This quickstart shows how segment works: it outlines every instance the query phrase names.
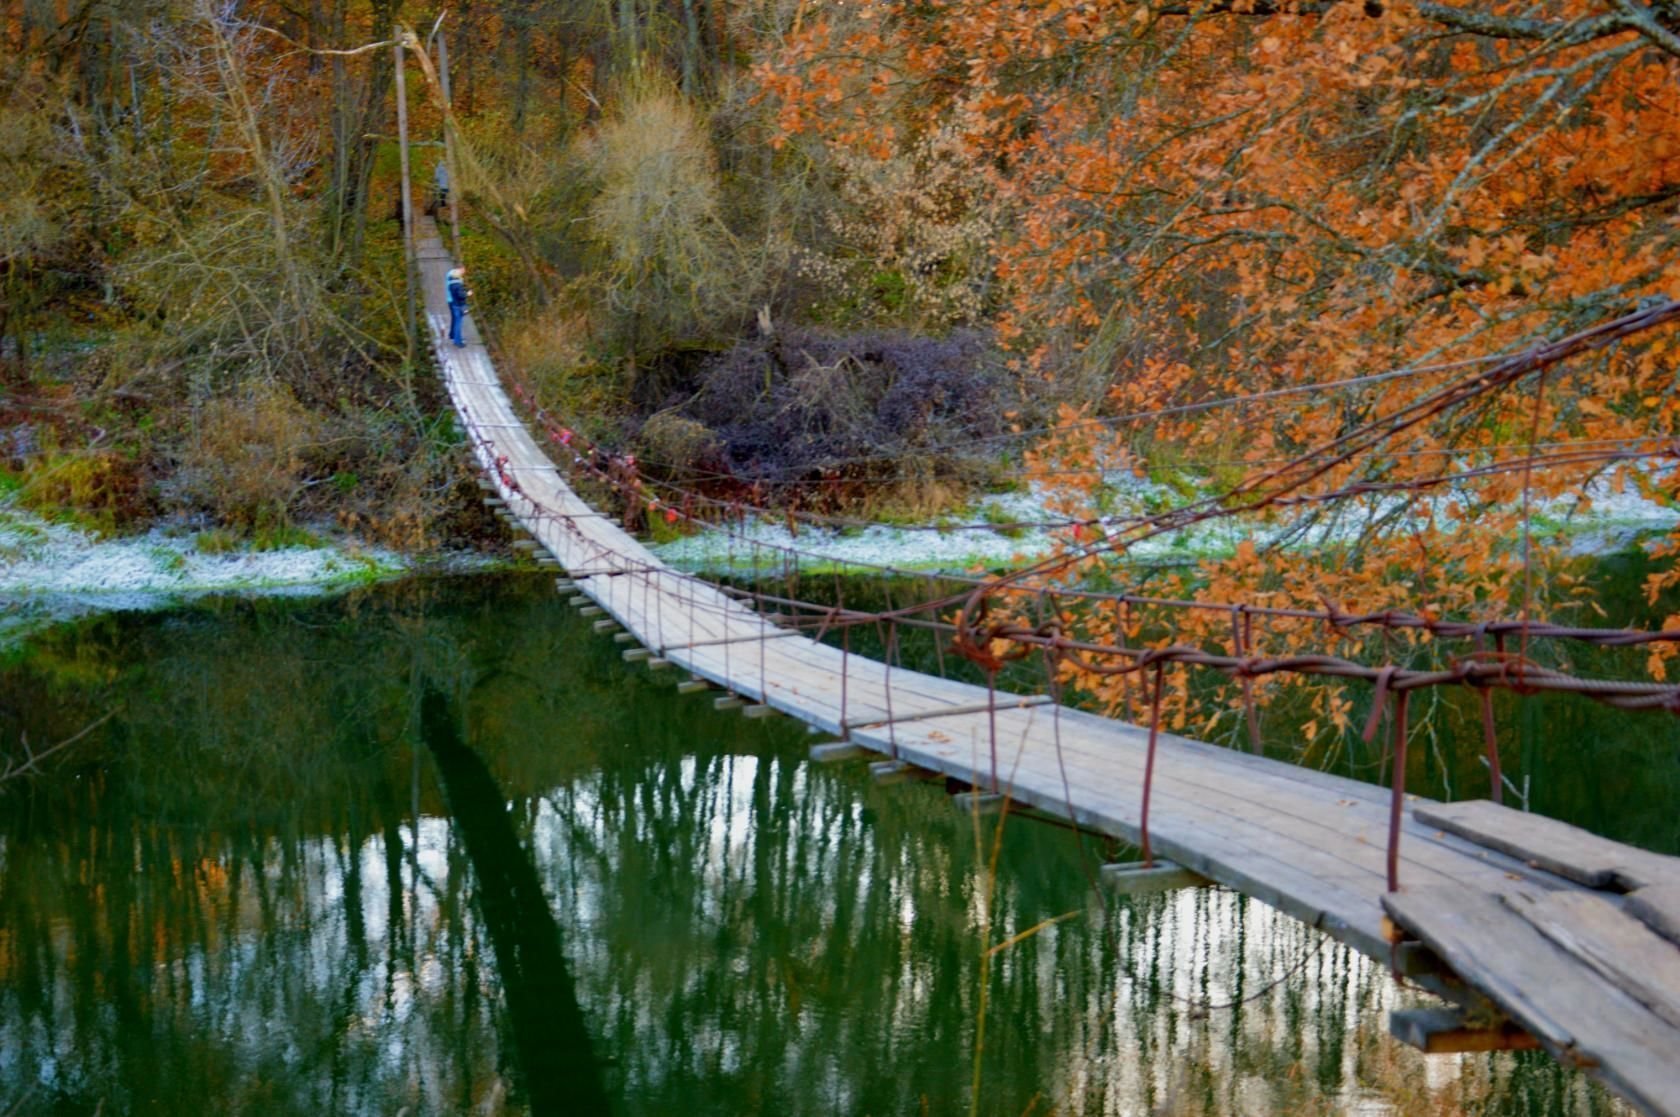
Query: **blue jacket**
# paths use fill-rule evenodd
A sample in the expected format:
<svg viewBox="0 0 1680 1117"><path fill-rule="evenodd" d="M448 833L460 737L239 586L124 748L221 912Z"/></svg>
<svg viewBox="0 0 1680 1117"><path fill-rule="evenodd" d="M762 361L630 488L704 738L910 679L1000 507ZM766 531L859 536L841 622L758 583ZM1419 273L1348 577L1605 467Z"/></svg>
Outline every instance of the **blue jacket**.
<svg viewBox="0 0 1680 1117"><path fill-rule="evenodd" d="M446 283L447 297L450 305L463 308L467 305L468 293L464 280L458 277L449 277Z"/></svg>

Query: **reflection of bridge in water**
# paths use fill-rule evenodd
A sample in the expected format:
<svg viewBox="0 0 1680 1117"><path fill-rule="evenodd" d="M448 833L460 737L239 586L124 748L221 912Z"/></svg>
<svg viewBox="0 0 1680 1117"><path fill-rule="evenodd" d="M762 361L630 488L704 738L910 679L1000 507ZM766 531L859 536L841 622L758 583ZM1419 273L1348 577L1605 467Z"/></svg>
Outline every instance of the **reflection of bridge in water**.
<svg viewBox="0 0 1680 1117"><path fill-rule="evenodd" d="M622 628L642 646L625 650L625 659L687 671L686 689L723 688L717 707L788 714L840 739L813 752L831 758L878 753L880 775L935 772L982 790L968 800L978 809L994 791L1017 803L1135 843L1146 831L1152 849L1176 862L1179 882L1203 877L1259 898L1381 960L1453 1002L1455 1009L1395 1013L1393 1032L1430 1052L1538 1046L1602 1079L1649 1113L1680 1115L1680 860L1624 846L1566 825L1484 802L1442 804L1331 775L1163 733L1152 750L1148 732L1132 725L1061 707L1044 696L1017 696L872 661L773 623L738 595L669 567L572 491L517 414L478 338L461 350L447 343L443 275L450 263L430 222L421 222L420 257L431 335L450 394L498 502L569 573L560 585L604 632ZM1119 888L1171 882L1146 870L1109 873ZM1388 892L1391 833L1398 836L1400 892Z"/></svg>

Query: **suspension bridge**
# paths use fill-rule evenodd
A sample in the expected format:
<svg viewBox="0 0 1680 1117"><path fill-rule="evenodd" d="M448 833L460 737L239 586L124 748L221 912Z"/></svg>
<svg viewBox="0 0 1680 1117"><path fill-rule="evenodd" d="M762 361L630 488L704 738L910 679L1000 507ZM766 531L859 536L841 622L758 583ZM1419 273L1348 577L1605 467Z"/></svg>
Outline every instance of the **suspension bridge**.
<svg viewBox="0 0 1680 1117"><path fill-rule="evenodd" d="M1543 1047L1562 1062L1596 1076L1648 1114L1680 1114L1680 860L1616 843L1574 827L1484 801L1447 804L1355 781L1064 707L1050 693L1017 695L918 672L855 654L822 640L838 610L802 626L768 609L779 600L740 593L666 566L607 515L581 500L519 415L471 322L465 348L448 342L444 278L452 264L430 219L414 227L431 342L451 399L483 472L488 501L513 519L543 556L566 572L557 582L598 630L629 644L623 658L680 674L679 691L711 692L715 706L753 716L787 714L836 739L813 747L814 759L873 759L877 777L937 774L967 787L962 801L972 809L1033 810L1144 848L1144 862L1104 868L1111 886L1133 890L1213 882L1251 895L1386 963L1401 976L1442 996L1449 1008L1395 1012L1389 1025L1396 1036L1430 1052ZM1404 775L1404 718L1401 714L1395 772ZM1396 685L1393 669L1375 674L1379 689ZM1664 701L1641 690L1633 701Z"/></svg>

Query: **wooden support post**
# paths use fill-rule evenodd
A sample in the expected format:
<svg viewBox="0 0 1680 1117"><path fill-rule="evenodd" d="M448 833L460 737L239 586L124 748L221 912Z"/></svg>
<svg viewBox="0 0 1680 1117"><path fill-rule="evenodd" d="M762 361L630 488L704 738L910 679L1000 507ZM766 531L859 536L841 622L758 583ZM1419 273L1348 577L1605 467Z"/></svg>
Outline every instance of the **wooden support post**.
<svg viewBox="0 0 1680 1117"><path fill-rule="evenodd" d="M1394 973L1399 976L1416 978L1452 976L1450 969L1435 953L1422 943L1415 940L1408 940L1394 943L1391 950L1391 965ZM1383 922L1385 929L1391 924L1385 915Z"/></svg>
<svg viewBox="0 0 1680 1117"><path fill-rule="evenodd" d="M952 797L954 803L960 811L967 812L991 813L1002 809L1005 801L1005 796L999 793L970 791L959 793Z"/></svg>
<svg viewBox="0 0 1680 1117"><path fill-rule="evenodd" d="M877 784L890 784L904 782L915 776L915 769L906 762L894 760L871 762L868 767L871 776Z"/></svg>
<svg viewBox="0 0 1680 1117"><path fill-rule="evenodd" d="M610 618L606 618L595 621L593 625L593 631L600 633L604 633L611 632L618 628L618 622Z"/></svg>
<svg viewBox="0 0 1680 1117"><path fill-rule="evenodd" d="M1110 890L1128 895L1150 894L1190 887L1200 887L1212 883L1204 876L1173 862L1156 857L1152 864L1141 861L1105 864L1101 870L1101 880Z"/></svg>
<svg viewBox="0 0 1680 1117"><path fill-rule="evenodd" d="M646 660L647 667L651 670L662 670L673 665L671 660L655 656Z"/></svg>
<svg viewBox="0 0 1680 1117"><path fill-rule="evenodd" d="M873 755L871 751L848 741L837 741L812 746L809 755L811 761L818 763L832 763L857 759Z"/></svg>
<svg viewBox="0 0 1680 1117"><path fill-rule="evenodd" d="M451 231L451 244L457 262L461 262L464 258L460 235L459 208L460 187L456 176L458 164L455 151L453 129L453 109L449 60L447 46L447 34L440 31L438 38L439 78L445 107L444 120L445 162L449 186L449 203Z"/></svg>
<svg viewBox="0 0 1680 1117"><path fill-rule="evenodd" d="M652 654L651 650L644 647L628 649L622 652L622 657L625 662L639 662L651 658Z"/></svg>
<svg viewBox="0 0 1680 1117"><path fill-rule="evenodd" d="M394 31L395 78L400 164L401 196L407 299L407 339L409 360L413 362L418 336L417 321L416 260L408 134L408 119L405 77L405 58L402 27Z"/></svg>
<svg viewBox="0 0 1680 1117"><path fill-rule="evenodd" d="M711 684L703 679L694 678L680 682L677 687L677 693L682 694L691 694L703 692L711 689Z"/></svg>
<svg viewBox="0 0 1680 1117"><path fill-rule="evenodd" d="M767 704L752 704L743 707L742 712L744 717L754 719L769 717L779 712L774 707Z"/></svg>
<svg viewBox="0 0 1680 1117"><path fill-rule="evenodd" d="M633 643L637 640L635 634L628 632L619 632L614 635L614 640L616 643L625 644Z"/></svg>
<svg viewBox="0 0 1680 1117"><path fill-rule="evenodd" d="M579 610L580 614L586 617L597 616L604 614L605 610L599 606L595 605L588 605Z"/></svg>
<svg viewBox="0 0 1680 1117"><path fill-rule="evenodd" d="M738 709L746 705L745 700L735 695L726 695L714 699L713 708L719 711Z"/></svg>
<svg viewBox="0 0 1680 1117"><path fill-rule="evenodd" d="M1390 1014L1390 1032L1393 1037L1428 1054L1453 1054L1457 1053L1536 1049L1541 1045L1535 1037L1513 1022L1505 1020L1491 1027L1477 1027L1468 1024L1460 1014L1449 1008L1396 1010Z"/></svg>

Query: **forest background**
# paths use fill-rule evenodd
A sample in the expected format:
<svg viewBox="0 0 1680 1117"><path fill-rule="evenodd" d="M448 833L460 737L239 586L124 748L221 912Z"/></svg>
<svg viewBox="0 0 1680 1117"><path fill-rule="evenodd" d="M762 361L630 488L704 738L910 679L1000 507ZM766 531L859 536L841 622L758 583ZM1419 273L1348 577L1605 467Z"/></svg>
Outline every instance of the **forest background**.
<svg viewBox="0 0 1680 1117"><path fill-rule="evenodd" d="M976 492L1034 479L1050 487L1067 522L1052 580L1137 587L1127 546L1200 510L1250 524L1235 550L1148 577L1164 596L1477 618L1590 614L1597 605L1537 508L1586 513L1597 495L1628 489L1669 504L1676 413L1671 295L1680 291L1680 5L1669 1L1150 3L960 0L501 0L441 11L384 0L6 0L0 92L0 485L27 504L116 532L169 515L274 542L327 518L383 543L423 550L483 532L470 470L423 352L406 337L390 38L399 24L447 35L454 75L456 182L479 316L501 359L528 379L544 407L673 491L768 503L788 514L918 517L959 507ZM1510 377L1477 379L1500 358L1644 311L1623 339ZM408 70L417 182L443 154L441 101L415 66ZM1114 515L1129 476L1146 474L1183 498L1162 520ZM1332 687L1313 697L1311 733L1347 728L1352 702ZM1151 638L1142 613L1084 618L1091 639ZM1325 643L1321 625L1276 623L1255 639L1278 651ZM1230 639L1228 616L1174 622L1178 640ZM1661 616L1677 574L1659 562L1646 591ZM1174 682L1175 724L1190 716L1189 681ZM1118 685L1085 679L1112 706L1126 700ZM1424 655L1428 634L1392 638Z"/></svg>

